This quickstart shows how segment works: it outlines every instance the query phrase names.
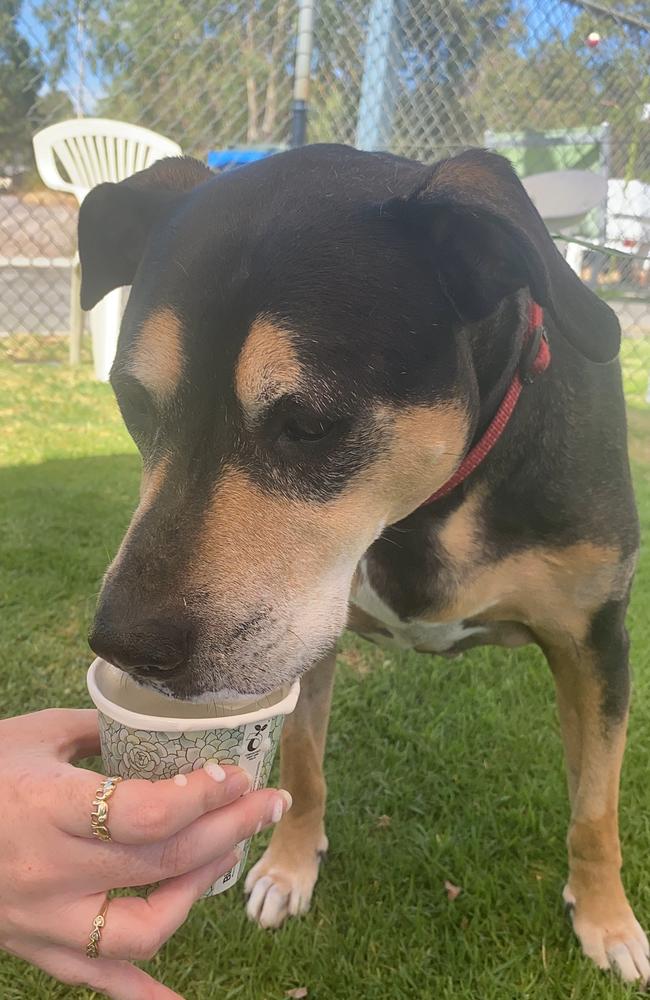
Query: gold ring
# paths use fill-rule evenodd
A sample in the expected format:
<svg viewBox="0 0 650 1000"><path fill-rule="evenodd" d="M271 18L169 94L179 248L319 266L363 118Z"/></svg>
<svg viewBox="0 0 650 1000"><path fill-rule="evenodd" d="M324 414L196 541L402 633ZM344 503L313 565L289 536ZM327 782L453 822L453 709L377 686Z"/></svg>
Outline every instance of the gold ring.
<svg viewBox="0 0 650 1000"><path fill-rule="evenodd" d="M111 841L111 836L107 825L108 817L108 800L113 793L118 783L122 780L121 777L110 777L105 779L95 793L95 798L92 803L93 809L91 813L91 831L93 836L103 841Z"/></svg>
<svg viewBox="0 0 650 1000"><path fill-rule="evenodd" d="M99 958L99 946L101 938L102 929L105 924L105 917L108 906L110 900L108 894L99 913L93 920L93 928L89 936L85 951L87 957L92 958Z"/></svg>

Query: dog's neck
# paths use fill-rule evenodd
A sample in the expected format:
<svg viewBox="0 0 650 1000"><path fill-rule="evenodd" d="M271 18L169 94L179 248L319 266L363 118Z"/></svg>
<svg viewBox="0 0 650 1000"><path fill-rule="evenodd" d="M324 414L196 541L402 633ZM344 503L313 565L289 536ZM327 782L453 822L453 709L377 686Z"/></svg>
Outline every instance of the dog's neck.
<svg viewBox="0 0 650 1000"><path fill-rule="evenodd" d="M521 355L528 324L528 292L516 294L502 301L496 311L489 317L473 327L469 338L474 364L479 396L478 414L473 436L472 445L482 436L493 419L521 361Z"/></svg>
<svg viewBox="0 0 650 1000"><path fill-rule="evenodd" d="M473 422L474 439L462 462L451 477L424 502L425 507L450 494L482 463L501 437L516 407L524 384L528 384L547 369L550 359L550 353L543 325L543 309L531 299L527 304L526 311L527 322L520 348L517 354L518 361L506 389L501 389L502 378L497 378L497 386L488 388L488 395L494 396L499 392L500 400L493 416L488 416L491 408L488 400L482 420L490 419L485 432L481 429L476 438L476 427L481 419L480 409L481 397L478 391L478 379L476 367L473 368L475 383L477 390L475 398L475 418Z"/></svg>
<svg viewBox="0 0 650 1000"><path fill-rule="evenodd" d="M476 389L472 435L464 460L451 478L434 492L417 510L421 511L436 506L447 496L453 497L457 488L487 457L501 435L513 412L522 388L521 379L522 352L531 333L531 323L541 323L541 310L530 301L528 294L519 293L502 302L489 318L472 326L468 331L467 345L471 355ZM544 360L542 351L542 372L548 364L548 356ZM534 360L537 365L540 361L539 352Z"/></svg>

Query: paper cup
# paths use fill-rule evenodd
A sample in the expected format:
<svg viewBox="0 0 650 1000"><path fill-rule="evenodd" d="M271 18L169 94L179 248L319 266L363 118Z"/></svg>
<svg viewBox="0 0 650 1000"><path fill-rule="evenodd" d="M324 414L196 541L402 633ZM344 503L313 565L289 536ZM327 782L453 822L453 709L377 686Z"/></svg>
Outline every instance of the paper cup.
<svg viewBox="0 0 650 1000"><path fill-rule="evenodd" d="M241 701L218 705L211 703L199 704L172 699L137 685L123 672L101 659L96 659L88 669L87 684L91 699L98 709L102 759L106 775L157 780L202 768L208 761L237 765L250 774L253 790L265 787L268 782L285 716L293 711L298 700L300 685L298 681L258 700ZM235 884L245 866L250 840L240 843L243 852L241 860L213 884L205 895L216 895Z"/></svg>

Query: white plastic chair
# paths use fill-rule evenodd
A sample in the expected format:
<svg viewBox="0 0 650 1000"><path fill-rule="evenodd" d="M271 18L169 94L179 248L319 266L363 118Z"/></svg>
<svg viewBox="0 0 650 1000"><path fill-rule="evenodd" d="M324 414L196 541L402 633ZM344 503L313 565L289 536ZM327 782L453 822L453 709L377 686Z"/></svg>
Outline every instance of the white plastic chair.
<svg viewBox="0 0 650 1000"><path fill-rule="evenodd" d="M165 157L182 155L181 147L175 142L148 129L115 120L96 118L81 118L61 122L43 129L32 137L37 169L45 185L51 189L74 194L80 205L91 188L103 182L117 182ZM117 289L109 294L89 313L96 378L107 381L115 354L124 301L123 289ZM72 268L70 307L70 362L79 362L83 319L79 303L81 274L78 255L75 255Z"/></svg>
<svg viewBox="0 0 650 1000"><path fill-rule="evenodd" d="M581 224L591 210L607 202L607 179L605 175L586 170L568 169L534 174L523 178L522 183L542 218L550 230L567 236L565 259L577 275L581 276L585 249L579 244L570 241L570 236L579 234Z"/></svg>

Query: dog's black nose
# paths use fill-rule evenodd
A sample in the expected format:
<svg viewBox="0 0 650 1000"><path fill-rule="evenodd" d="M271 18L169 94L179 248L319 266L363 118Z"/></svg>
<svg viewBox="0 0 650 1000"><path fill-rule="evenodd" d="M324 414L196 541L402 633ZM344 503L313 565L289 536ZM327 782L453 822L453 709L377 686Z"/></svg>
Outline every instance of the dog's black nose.
<svg viewBox="0 0 650 1000"><path fill-rule="evenodd" d="M185 623L176 624L168 620L150 620L131 627L126 624L118 626L102 616L97 616L89 638L91 649L100 657L129 673L145 677L175 670L182 667L189 655L191 632Z"/></svg>

